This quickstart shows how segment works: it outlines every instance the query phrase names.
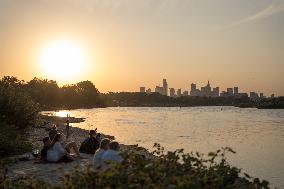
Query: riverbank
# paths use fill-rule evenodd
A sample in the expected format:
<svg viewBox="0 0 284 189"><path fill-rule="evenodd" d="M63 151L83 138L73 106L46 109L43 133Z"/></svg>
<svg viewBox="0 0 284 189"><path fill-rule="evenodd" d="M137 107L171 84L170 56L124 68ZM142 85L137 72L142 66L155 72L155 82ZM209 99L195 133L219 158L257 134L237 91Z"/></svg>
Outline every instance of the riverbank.
<svg viewBox="0 0 284 189"><path fill-rule="evenodd" d="M68 163L35 163L34 159L31 152L18 156L12 157L15 162L7 167L8 169L8 177L13 180L17 180L21 178L33 178L47 182L53 185L59 184L63 176L70 173L74 170L83 170L88 167L92 167L92 163L93 155L81 154L84 159L76 159L75 161ZM28 141L32 144L33 148L40 150L43 146L41 139L46 136L48 136L48 127L33 127L29 129L26 136ZM70 126L70 136L67 142L73 141L79 146L88 135L88 130L86 130ZM48 116L43 116L44 120L57 125L60 132L64 133L65 126L62 124L66 122L66 118L62 117ZM126 145L120 144L120 151L135 151L135 153L143 154L148 157L150 157L150 153L145 149L136 145ZM82 121L85 119L79 118L70 118L70 123L75 122ZM108 138L114 141L115 137L101 133L103 138Z"/></svg>
<svg viewBox="0 0 284 189"><path fill-rule="evenodd" d="M229 152L234 153L232 149L228 148L222 148L221 150L208 154L208 158L197 153L184 153L182 149L171 152L164 152L164 150L160 145L156 144L155 153L152 154L143 148L136 146L121 145L121 151L132 152L124 155L125 161L113 167L104 172L99 172L89 171L88 167L92 168L92 155L81 154L85 159L79 159L70 163L61 163L57 164L53 163L39 164L35 164L30 153L15 157L19 161L7 167L8 171L4 184L4 188L28 188L33 189L42 188L51 189L84 188L88 189L95 188L127 188L129 185L132 188L167 188L171 185L171 188L210 188L214 189L223 188L230 188L234 189L245 188L259 188L268 189L268 182L241 175L241 170L228 164L225 155ZM47 127L32 127L26 136L33 145L35 149L42 145L40 139L48 134ZM88 134L87 130L71 127L71 132L70 141L74 141L79 145ZM57 129L64 131L65 126L59 124ZM112 136L102 135L108 138ZM66 118L59 118L61 121ZM57 120L58 118L51 118Z"/></svg>

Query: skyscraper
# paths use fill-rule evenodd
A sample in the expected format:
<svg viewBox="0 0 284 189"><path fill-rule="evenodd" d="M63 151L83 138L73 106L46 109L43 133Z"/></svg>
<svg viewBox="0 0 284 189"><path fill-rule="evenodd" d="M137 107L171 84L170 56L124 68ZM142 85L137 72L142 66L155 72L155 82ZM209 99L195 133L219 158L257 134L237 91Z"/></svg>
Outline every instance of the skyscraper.
<svg viewBox="0 0 284 189"><path fill-rule="evenodd" d="M181 89L178 89L177 92L177 96L180 97L181 95Z"/></svg>
<svg viewBox="0 0 284 189"><path fill-rule="evenodd" d="M192 83L191 86L191 91L195 91L196 89L196 84Z"/></svg>
<svg viewBox="0 0 284 189"><path fill-rule="evenodd" d="M212 95L214 97L219 97L219 87L215 87L217 88L213 88Z"/></svg>
<svg viewBox="0 0 284 189"><path fill-rule="evenodd" d="M170 90L170 97L174 97L175 95L175 89L173 88L168 89Z"/></svg>
<svg viewBox="0 0 284 189"><path fill-rule="evenodd" d="M158 93L163 94L163 87L157 86L156 85L155 92Z"/></svg>
<svg viewBox="0 0 284 189"><path fill-rule="evenodd" d="M200 90L196 88L196 84L192 83L191 86L190 96L200 96Z"/></svg>
<svg viewBox="0 0 284 189"><path fill-rule="evenodd" d="M207 97L211 96L211 88L209 80L208 81L208 82L206 86L202 87L201 88L201 95L203 96L207 96Z"/></svg>
<svg viewBox="0 0 284 189"><path fill-rule="evenodd" d="M250 98L253 99L258 99L259 97L258 93L254 92L250 92Z"/></svg>
<svg viewBox="0 0 284 189"><path fill-rule="evenodd" d="M183 94L183 96L188 96L189 92L188 94L188 91L184 91Z"/></svg>
<svg viewBox="0 0 284 189"><path fill-rule="evenodd" d="M167 96L168 94L168 85L166 79L163 79L163 93L162 94Z"/></svg>
<svg viewBox="0 0 284 189"><path fill-rule="evenodd" d="M229 96L233 96L234 92L233 93L233 88L227 88L227 92Z"/></svg>
<svg viewBox="0 0 284 189"><path fill-rule="evenodd" d="M234 87L234 95L237 95L238 93L238 87Z"/></svg>

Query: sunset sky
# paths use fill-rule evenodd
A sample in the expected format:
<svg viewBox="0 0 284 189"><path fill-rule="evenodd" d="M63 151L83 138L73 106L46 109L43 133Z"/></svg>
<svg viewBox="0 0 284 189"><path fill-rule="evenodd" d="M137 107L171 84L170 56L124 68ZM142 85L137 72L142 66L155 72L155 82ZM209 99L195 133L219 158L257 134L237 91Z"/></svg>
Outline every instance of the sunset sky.
<svg viewBox="0 0 284 189"><path fill-rule="evenodd" d="M266 95L273 93L284 96L284 0L83 0L0 0L0 77L7 75L16 76L20 79L29 80L35 77L54 79L58 81L60 85L85 80L91 80L101 92L114 91L138 91L140 86L144 86L153 90L156 85L162 85L162 78L167 78L169 87L180 88L188 91L192 82L196 83L199 87L205 85L209 79L213 86L219 86L223 90L228 87L239 86L239 90L247 92L251 91L262 92ZM58 52L64 51L63 59L56 57L50 48ZM61 60L73 62L70 67L65 63L60 65Z"/></svg>

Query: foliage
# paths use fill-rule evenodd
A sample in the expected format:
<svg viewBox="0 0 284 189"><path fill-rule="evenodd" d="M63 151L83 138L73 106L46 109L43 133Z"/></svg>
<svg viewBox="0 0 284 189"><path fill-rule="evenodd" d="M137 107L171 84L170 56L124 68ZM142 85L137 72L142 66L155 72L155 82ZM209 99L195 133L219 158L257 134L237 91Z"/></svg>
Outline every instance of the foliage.
<svg viewBox="0 0 284 189"><path fill-rule="evenodd" d="M27 90L34 100L40 104L43 110L65 109L65 108L69 109L80 108L86 108L103 107L104 104L99 95L99 91L92 82L88 81L83 81L76 84L68 85L62 86L64 87L59 87L56 81L51 80L34 78L34 79L26 83L26 88Z"/></svg>
<svg viewBox="0 0 284 189"><path fill-rule="evenodd" d="M176 98L165 96L158 93L150 93L152 94L134 92L136 93L127 92L115 93L109 92L111 93L103 94L103 98L108 106L135 106L150 107L154 106L167 107L173 107L202 106L228 106L237 105L240 103L246 103L250 101L247 97L240 98L228 97L213 97L215 98L210 97L188 96L183 96Z"/></svg>
<svg viewBox="0 0 284 189"><path fill-rule="evenodd" d="M27 90L35 102L39 103L43 109L52 107L56 107L59 104L60 100L60 89L57 84L56 81L51 80L34 78L25 85L26 90Z"/></svg>
<svg viewBox="0 0 284 189"><path fill-rule="evenodd" d="M64 87L59 87L56 81L44 79L35 78L27 82L21 81L14 77L6 76L0 80L0 104L3 111L0 114L3 115L8 111L11 113L9 118L13 119L13 121L20 116L27 116L23 112L32 114L30 116L36 115L40 108L41 110L68 109L80 108L84 108L105 107L104 103L100 96L100 94L98 90L92 82L88 81L83 81L76 84L68 85L62 86ZM28 116L26 120L33 120L33 117ZM23 123L23 120L19 121L19 122Z"/></svg>
<svg viewBox="0 0 284 189"><path fill-rule="evenodd" d="M74 173L65 177L64 184L64 188L72 189L79 188L161 188L188 188L201 189L240 188L268 188L268 181L256 182L250 181L249 178L243 177L240 176L240 169L230 166L226 160L225 153L230 152L235 153L231 148L223 148L214 153L209 153L206 160L201 153L192 153L188 154L183 152L183 150L177 150L173 152L164 153L163 149L159 144L155 144L156 150L152 153L158 156L155 158L145 158L145 156L134 153L128 154L124 154L125 159L122 164L116 165L104 172L93 172L89 170L82 172L77 171Z"/></svg>
<svg viewBox="0 0 284 189"><path fill-rule="evenodd" d="M25 90L23 81L21 81L14 77L4 76L0 81L0 119L6 122L11 125L14 125L19 128L24 128L28 125L32 124L36 119L38 114L39 108L38 104L34 102L34 100L30 97L29 93Z"/></svg>
<svg viewBox="0 0 284 189"><path fill-rule="evenodd" d="M24 153L31 150L31 145L26 140L24 136L24 131L28 126L33 124L37 121L37 117L39 109L39 105L33 101L28 92L26 91L24 82L19 80L15 77L11 77L5 76L0 81L0 157L1 159L11 155Z"/></svg>
<svg viewBox="0 0 284 189"><path fill-rule="evenodd" d="M252 179L249 175L241 176L241 172L238 168L230 166L226 159L226 153L230 152L235 153L231 148L223 148L215 152L208 154L207 158L204 158L204 155L199 153L184 153L182 149L171 152L164 153L164 149L159 144L155 144L156 150L151 154L156 155L151 158L147 158L143 155L132 152L123 154L125 160L120 164L113 165L105 171L97 171L95 172L90 169L83 171L76 170L72 173L65 176L62 183L54 188L63 189L88 189L95 188L99 189L106 188L110 189L113 188L131 188L135 189L142 188L152 189L150 188L160 189L167 188L172 189L176 188L181 189L185 188L200 189L259 189L268 189L270 184L266 181L261 181L258 179ZM12 182L6 179L5 178L4 183L6 188L36 188L37 186L41 186L41 188L53 188L47 183L32 179L22 179Z"/></svg>
<svg viewBox="0 0 284 189"><path fill-rule="evenodd" d="M104 107L104 103L100 97L98 89L95 86L92 82L88 81L83 81L73 85L67 85L63 86L60 90L61 98L61 106L65 107L66 108L83 108Z"/></svg>
<svg viewBox="0 0 284 189"><path fill-rule="evenodd" d="M263 109L284 109L284 97L280 97L276 98L262 99L261 100L260 102L259 100L257 107Z"/></svg>
<svg viewBox="0 0 284 189"><path fill-rule="evenodd" d="M40 106L42 110L67 109L84 108L90 108L111 106L146 107L180 107L203 106L228 106L247 107L270 108L284 108L284 97L274 98L270 98L254 101L247 97L207 97L183 96L176 98L165 96L158 93L153 93L149 94L145 93L129 92L122 92L116 93L110 92L106 94L101 94L92 82L88 81L83 81L76 84L68 85L61 87L59 87L56 81L44 79L35 78L28 82L20 81L14 77L4 76L0 83L0 103L1 107L5 105L12 108L11 112L15 113L14 109L22 108L24 104L29 102L28 106L24 106L28 108L34 106L35 114L38 110L38 106ZM20 115L26 116L19 113L15 116L11 114L10 118L14 119ZM10 104L7 105L8 101Z"/></svg>
<svg viewBox="0 0 284 189"><path fill-rule="evenodd" d="M149 93L151 94L136 92L122 92L116 93L110 92L101 96L105 102L107 106L135 107L181 107L204 106L227 106L246 107L269 108L284 108L284 97L272 98L268 98L256 100L253 100L246 96L240 97L229 96L227 97L211 97L189 96L183 96L175 98L167 96L162 95L158 93Z"/></svg>
<svg viewBox="0 0 284 189"><path fill-rule="evenodd" d="M6 157L10 156L8 155L21 154L32 150L32 148L31 144L25 141L25 138L23 138L23 135L18 132L18 129L2 121L0 121L0 159Z"/></svg>
<svg viewBox="0 0 284 189"><path fill-rule="evenodd" d="M103 103L99 96L99 92L92 82L88 81L80 82L74 85L65 86L60 88L55 81L35 78L27 83L21 80L19 80L15 77L5 76L0 81L0 156L7 156L22 153L31 149L24 136L25 130L28 126L36 124L38 120L38 112L41 110L53 108L91 108L101 106L103 106Z"/></svg>

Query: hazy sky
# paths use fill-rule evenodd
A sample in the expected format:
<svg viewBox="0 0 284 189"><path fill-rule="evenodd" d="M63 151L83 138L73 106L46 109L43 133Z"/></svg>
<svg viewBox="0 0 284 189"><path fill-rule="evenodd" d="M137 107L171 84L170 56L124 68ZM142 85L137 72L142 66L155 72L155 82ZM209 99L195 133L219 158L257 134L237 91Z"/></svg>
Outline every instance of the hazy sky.
<svg viewBox="0 0 284 189"><path fill-rule="evenodd" d="M191 82L197 83L198 87L206 84L209 78L213 86L220 86L222 91L228 87L239 86L239 90L247 92L251 91L264 92L266 96L272 93L284 96L284 0L83 0L0 0L0 76L13 75L20 79L29 80L35 77L48 77L39 67L38 57L41 51L50 41L59 40L71 40L83 50L89 61L84 72L70 82L78 81L87 79L93 81L100 91L137 91L140 86L153 88L157 85L162 84L162 79L167 78L170 87L189 90Z"/></svg>

